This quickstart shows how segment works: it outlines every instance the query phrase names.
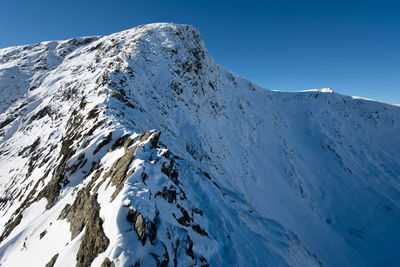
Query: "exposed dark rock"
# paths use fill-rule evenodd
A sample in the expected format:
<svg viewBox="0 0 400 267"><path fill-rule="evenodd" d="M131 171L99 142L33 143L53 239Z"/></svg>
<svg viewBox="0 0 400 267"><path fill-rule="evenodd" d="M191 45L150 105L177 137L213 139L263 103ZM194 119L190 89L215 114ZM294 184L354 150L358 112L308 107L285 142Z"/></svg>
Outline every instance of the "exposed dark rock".
<svg viewBox="0 0 400 267"><path fill-rule="evenodd" d="M147 238L149 239L151 244L154 245L154 241L157 235L157 228L159 211L157 209L153 220L146 220L141 213L136 218L134 226L136 232L138 236L138 238L142 243L143 247L145 245ZM132 213L130 209L130 215L128 212L128 215L127 220L131 222L134 217L136 213L136 212L132 210Z"/></svg>
<svg viewBox="0 0 400 267"><path fill-rule="evenodd" d="M170 175L169 177L172 182L176 185L178 185L179 184L178 179L179 174L177 170L173 170Z"/></svg>
<svg viewBox="0 0 400 267"><path fill-rule="evenodd" d="M153 244L154 246L154 241L157 235L157 230L158 218L159 212L157 208L154 219L147 224L148 225L147 234L152 245Z"/></svg>
<svg viewBox="0 0 400 267"><path fill-rule="evenodd" d="M172 169L174 165L175 161L174 159L171 159L169 163L170 164L163 163L161 170L162 172L168 176L170 176Z"/></svg>
<svg viewBox="0 0 400 267"><path fill-rule="evenodd" d="M178 95L179 95L183 93L183 89L181 88L181 84L179 82L173 81L169 84L169 87Z"/></svg>
<svg viewBox="0 0 400 267"><path fill-rule="evenodd" d="M102 264L101 267L115 267L115 266L114 262L109 259L110 258L105 258L105 259Z"/></svg>
<svg viewBox="0 0 400 267"><path fill-rule="evenodd" d="M135 155L137 146L136 145L134 146L129 148L125 148L125 154L117 160L114 162L109 171L105 173L104 177L105 179L110 178L111 180L111 184L116 187L116 189L112 195L112 199L114 199L122 189L125 182L129 177L127 174L128 169ZM128 139L124 144L124 148L126 144L126 143L131 142L131 139Z"/></svg>
<svg viewBox="0 0 400 267"><path fill-rule="evenodd" d="M210 175L206 172L203 173L206 178L210 180L211 180L211 179Z"/></svg>
<svg viewBox="0 0 400 267"><path fill-rule="evenodd" d="M142 214L139 214L136 219L135 225L135 229L138 236L138 239L142 241L143 247L144 245L146 240L145 229L145 222Z"/></svg>
<svg viewBox="0 0 400 267"><path fill-rule="evenodd" d="M137 211L131 208L130 208L128 212L127 219L129 222L133 223L135 222L135 218Z"/></svg>
<svg viewBox="0 0 400 267"><path fill-rule="evenodd" d="M93 176L91 181L88 185L90 189L91 189L94 184L100 176L104 169L102 168L98 170L97 170L95 174ZM105 181L104 177L100 182L96 184L97 185L93 188L93 192L96 193L97 193L97 192L99 188Z"/></svg>
<svg viewBox="0 0 400 267"><path fill-rule="evenodd" d="M40 237L41 240L45 235L47 232L45 229L42 233L41 231L39 238Z"/></svg>
<svg viewBox="0 0 400 267"><path fill-rule="evenodd" d="M159 267L168 267L169 261L169 256L167 248L163 242L161 242L164 248L164 252L162 259L161 256L155 255L157 254L151 253L156 262L156 266ZM160 259L161 257L161 261Z"/></svg>
<svg viewBox="0 0 400 267"><path fill-rule="evenodd" d="M85 99L85 97L83 97L79 105L80 110L81 109L84 109L87 103Z"/></svg>
<svg viewBox="0 0 400 267"><path fill-rule="evenodd" d="M97 118L97 117L99 113L98 106L96 105L88 114L87 118L88 120L92 119Z"/></svg>
<svg viewBox="0 0 400 267"><path fill-rule="evenodd" d="M94 161L92 161L92 165L91 168L87 174L86 177L90 176L96 169L96 172L99 168L100 166L100 160L96 162ZM96 180L98 178L97 176ZM96 176L96 173L95 174Z"/></svg>
<svg viewBox="0 0 400 267"><path fill-rule="evenodd" d="M32 173L37 164L39 159L41 155L40 153L34 153L33 155L32 153L28 163L28 169L26 174L26 178L28 178Z"/></svg>
<svg viewBox="0 0 400 267"><path fill-rule="evenodd" d="M93 152L93 154L95 154L102 148L106 145L110 143L112 139L112 132L110 132L99 144Z"/></svg>
<svg viewBox="0 0 400 267"><path fill-rule="evenodd" d="M176 202L177 191L176 193L176 191L172 186L168 189L165 185L162 192L157 192L154 197L161 196L170 203Z"/></svg>
<svg viewBox="0 0 400 267"><path fill-rule="evenodd" d="M35 201L33 197L39 184L47 177L50 170L48 169L43 176L43 177L38 180L23 202L21 204L15 211L13 215L15 219L11 219L6 223L2 234L0 237L0 243L8 236L17 225L21 222L22 218L22 212L27 208Z"/></svg>
<svg viewBox="0 0 400 267"><path fill-rule="evenodd" d="M6 118L6 120L0 123L0 129L4 128L6 126L12 122L17 118L15 117L10 117Z"/></svg>
<svg viewBox="0 0 400 267"><path fill-rule="evenodd" d="M80 246L76 257L77 261L77 266L90 266L91 262L97 257L97 255L105 251L109 244L109 239L105 236L102 225L104 221L99 217L100 206L97 200L97 194L90 195L89 189L83 187L77 194L74 203L71 205L66 205L60 214L59 219L66 219L70 223L71 239L73 239L86 227L82 242Z"/></svg>
<svg viewBox="0 0 400 267"><path fill-rule="evenodd" d="M181 189L183 188L179 187L180 191L179 196L180 200L185 200L187 198L185 192Z"/></svg>
<svg viewBox="0 0 400 267"><path fill-rule="evenodd" d="M40 137L38 137L32 144L24 148L18 153L18 156L22 156L26 152L28 151L28 155L32 154L36 149L37 147L40 143Z"/></svg>
<svg viewBox="0 0 400 267"><path fill-rule="evenodd" d="M104 120L97 122L86 134L85 136L92 136L95 130L100 127L100 126L104 124Z"/></svg>
<svg viewBox="0 0 400 267"><path fill-rule="evenodd" d="M139 137L139 141L142 142L146 141L150 136L151 134L151 132L150 131L146 132L145 134L143 134Z"/></svg>
<svg viewBox="0 0 400 267"><path fill-rule="evenodd" d="M193 221L194 220L190 217L188 212L182 207L178 204L177 203L177 208L179 208L183 216L177 219L175 214L173 214L174 218L178 221L177 222L184 226L190 226L191 221Z"/></svg>
<svg viewBox="0 0 400 267"><path fill-rule="evenodd" d="M126 140L129 136L129 134L126 134L122 136L117 139L108 150L110 152L114 151L117 148L123 145Z"/></svg>
<svg viewBox="0 0 400 267"><path fill-rule="evenodd" d="M117 99L118 100L122 102L127 102L127 99L126 101L125 95L122 94L117 92L113 92L110 96Z"/></svg>
<svg viewBox="0 0 400 267"><path fill-rule="evenodd" d="M7 197L0 197L0 203L2 203L3 204L8 202L11 198Z"/></svg>
<svg viewBox="0 0 400 267"><path fill-rule="evenodd" d="M92 187L97 180L100 176L104 169L102 168L97 170L96 171L93 176L91 180L88 185L88 190L91 190ZM89 176L91 172L89 172L88 176ZM94 190L94 192L97 192L97 190Z"/></svg>
<svg viewBox="0 0 400 267"><path fill-rule="evenodd" d="M174 243L170 244L172 245L174 258L173 257L174 267L178 266L177 265L177 254L180 243L180 240L178 239L176 239L175 245Z"/></svg>
<svg viewBox="0 0 400 267"><path fill-rule="evenodd" d="M154 259L156 261L156 265L157 267L160 266L159 255L158 255L154 253L150 253L150 254Z"/></svg>
<svg viewBox="0 0 400 267"><path fill-rule="evenodd" d="M51 108L48 106L45 107L40 110L35 114L31 117L29 123L34 122L32 121L38 120L42 118L47 115L50 115L51 113Z"/></svg>
<svg viewBox="0 0 400 267"><path fill-rule="evenodd" d="M161 133L160 131L156 131L158 132L154 132L151 137L150 142L151 144L151 148L156 148L158 144Z"/></svg>
<svg viewBox="0 0 400 267"><path fill-rule="evenodd" d="M67 135L66 133L67 139L77 139L81 134L79 130L79 129L82 124L84 120L84 118L74 110L71 115L67 122Z"/></svg>
<svg viewBox="0 0 400 267"><path fill-rule="evenodd" d="M185 249L186 255L190 256L192 259L196 259L195 258L193 250L193 242L188 234L187 237L185 241Z"/></svg>
<svg viewBox="0 0 400 267"><path fill-rule="evenodd" d="M214 91L215 89L215 87L211 81L209 81L209 85Z"/></svg>
<svg viewBox="0 0 400 267"><path fill-rule="evenodd" d="M64 169L72 174L76 172L78 168L81 168L84 164L82 163L86 163L87 160L85 160L85 153L80 153L75 163L69 167Z"/></svg>
<svg viewBox="0 0 400 267"><path fill-rule="evenodd" d="M174 170L175 161L173 157L169 162L169 164L164 162L162 165L161 169L161 173L162 172L167 175L172 182L176 185L178 185L178 178L179 174L177 170L175 168Z"/></svg>
<svg viewBox="0 0 400 267"><path fill-rule="evenodd" d="M145 182L147 177L147 174L143 171L141 175L142 182L145 184L147 183Z"/></svg>
<svg viewBox="0 0 400 267"><path fill-rule="evenodd" d="M96 203L98 206L97 199L97 195L90 195L89 191L85 187L77 193L75 200L72 205L67 204L61 212L58 219L66 219L70 223L71 239L74 239L83 229L85 225L89 220L96 208L100 209L99 205L97 208Z"/></svg>
<svg viewBox="0 0 400 267"><path fill-rule="evenodd" d="M72 134L67 134L67 136L62 142L62 144L58 159L61 159L60 162L53 171L53 176L49 183L46 185L38 195L37 200L39 200L45 196L48 202L46 206L47 210L48 209L53 206L53 205L57 200L59 196L62 187L69 183L65 176L66 169L66 165L70 158L75 154L75 150L73 147L73 143L79 133L74 133L72 129ZM70 125L70 128L74 128L76 126Z"/></svg>
<svg viewBox="0 0 400 267"><path fill-rule="evenodd" d="M135 107L132 103L128 102L127 101L126 106L128 106L130 108L135 109Z"/></svg>
<svg viewBox="0 0 400 267"><path fill-rule="evenodd" d="M215 182L212 183L221 191L221 189L219 185Z"/></svg>
<svg viewBox="0 0 400 267"><path fill-rule="evenodd" d="M0 242L4 240L12 231L17 225L19 225L22 219L22 215L20 212L15 218L11 218L5 225L4 231L0 237Z"/></svg>
<svg viewBox="0 0 400 267"><path fill-rule="evenodd" d="M167 149L160 155L166 158L169 158L171 153L170 153L169 149Z"/></svg>
<svg viewBox="0 0 400 267"><path fill-rule="evenodd" d="M54 255L51 259L45 266L46 267L53 267L56 262L59 255L58 253Z"/></svg>
<svg viewBox="0 0 400 267"><path fill-rule="evenodd" d="M123 144L123 146L125 150L127 149L133 144L134 140L130 138L128 138Z"/></svg>
<svg viewBox="0 0 400 267"><path fill-rule="evenodd" d="M200 215L201 216L203 216L203 211L197 208L191 208L191 210L192 212Z"/></svg>
<svg viewBox="0 0 400 267"><path fill-rule="evenodd" d="M198 233L203 236L208 236L208 234L205 230L200 227L201 226L197 224L193 224L195 225L192 225L192 229Z"/></svg>
<svg viewBox="0 0 400 267"><path fill-rule="evenodd" d="M161 266L164 267L168 267L169 260L169 256L167 246L163 243L165 242L160 242L163 244L164 250L165 251L163 257L164 255L164 258L162 262L161 261Z"/></svg>
<svg viewBox="0 0 400 267"><path fill-rule="evenodd" d="M209 267L209 265L207 261L204 257L201 256L200 259L199 257L201 264L202 262L201 267Z"/></svg>
<svg viewBox="0 0 400 267"><path fill-rule="evenodd" d="M109 244L109 240L104 233L102 225L103 221L99 216L99 209L96 209L96 212L92 214L87 224L84 236L76 257L77 261L77 267L83 267L90 266L92 262L98 255L106 250ZM96 202L99 207L98 203Z"/></svg>

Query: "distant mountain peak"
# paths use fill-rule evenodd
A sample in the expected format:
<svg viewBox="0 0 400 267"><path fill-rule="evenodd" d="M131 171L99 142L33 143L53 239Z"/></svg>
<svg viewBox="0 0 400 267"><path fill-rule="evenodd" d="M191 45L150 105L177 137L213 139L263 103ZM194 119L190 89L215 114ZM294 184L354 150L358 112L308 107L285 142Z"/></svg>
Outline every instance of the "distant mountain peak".
<svg viewBox="0 0 400 267"><path fill-rule="evenodd" d="M329 93L334 93L334 91L330 88L322 88L320 89L311 89L301 91L303 92L314 92Z"/></svg>

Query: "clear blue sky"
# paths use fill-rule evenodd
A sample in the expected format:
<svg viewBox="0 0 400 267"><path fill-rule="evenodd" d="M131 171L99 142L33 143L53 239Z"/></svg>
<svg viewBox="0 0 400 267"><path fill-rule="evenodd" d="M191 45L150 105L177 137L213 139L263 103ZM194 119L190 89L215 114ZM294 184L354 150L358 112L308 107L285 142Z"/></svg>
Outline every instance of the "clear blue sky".
<svg viewBox="0 0 400 267"><path fill-rule="evenodd" d="M392 1L383 0L311 1L292 0L258 1L215 0L211 1L182 1L174 0L132 1L72 0L67 1L55 0L1 0L0 5L0 47L4 47L50 40L57 40L88 35L102 35L127 29L142 24L154 22L171 22L195 25L201 32L207 48L218 63L264 87L277 90L298 90L329 87L340 93L361 96L389 102L400 103L400 0Z"/></svg>

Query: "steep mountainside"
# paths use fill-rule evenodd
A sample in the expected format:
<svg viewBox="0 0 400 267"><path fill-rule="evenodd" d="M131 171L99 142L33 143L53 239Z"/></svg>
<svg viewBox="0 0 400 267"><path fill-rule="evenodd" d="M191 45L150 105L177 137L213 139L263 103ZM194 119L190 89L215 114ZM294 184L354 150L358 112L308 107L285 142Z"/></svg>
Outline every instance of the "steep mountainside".
<svg viewBox="0 0 400 267"><path fill-rule="evenodd" d="M206 50L198 31L191 26L170 24L151 24L103 37L89 37L0 49L0 266L303 266L392 266L400 263L400 107L338 94L328 89L291 93L272 91L259 87L216 64Z"/></svg>

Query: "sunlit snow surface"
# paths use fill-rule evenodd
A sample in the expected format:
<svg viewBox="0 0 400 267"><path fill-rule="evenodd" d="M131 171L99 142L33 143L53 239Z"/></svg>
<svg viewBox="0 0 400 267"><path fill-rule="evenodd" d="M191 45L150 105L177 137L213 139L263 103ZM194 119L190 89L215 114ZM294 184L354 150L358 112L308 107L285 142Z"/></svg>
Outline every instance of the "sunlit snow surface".
<svg viewBox="0 0 400 267"><path fill-rule="evenodd" d="M170 24L151 24L103 37L90 37L0 49L0 171L0 228L1 232L31 191L35 196L51 180L53 171L59 163L62 140L66 137L70 117L76 112L86 119L78 126L87 131L97 123L102 124L83 140L77 138L71 146L76 150L65 167L72 168L83 152L87 160L76 172L66 171L65 175L69 183L62 187L59 198L50 209L46 209L46 198L37 200L22 212L22 220L0 244L0 266L45 266L55 254L59 254L54 266L74 266L84 231L72 240L68 222L58 218L65 205L73 203L77 192L91 181L93 173L87 176L93 162L100 162L104 174L125 151L121 146L109 153L110 146L121 136L128 135L133 139L151 130L161 131L160 146L152 149L147 141L138 150L128 170L135 170L115 199L111 199L116 187L105 181L97 191L104 231L110 242L106 250L93 261L92 266L100 266L106 257L119 266L129 266L139 261L145 266L157 265L153 254L162 255L167 251L170 266L174 266L173 241L189 234L193 243L194 259L181 250L175 255L178 266L201 265L200 255L212 266L393 266L400 265L400 107L383 103L341 95L329 89L313 90L291 93L267 90L233 74L228 70L216 64L206 50L197 30L190 26ZM174 183L161 170L164 160L162 153L167 148L175 156L180 188L186 195L172 204L154 195L164 187ZM148 240L143 246L131 223L127 221L128 204L150 219L158 211L157 237L152 245ZM194 214L192 225L198 224L209 236L201 235L191 227L180 224L172 214L181 215L177 204L187 210L195 207L203 211L203 215ZM95 153L96 147L112 132L112 141ZM97 118L88 119L92 110L99 110ZM143 171L148 175L144 182L141 177Z"/></svg>

